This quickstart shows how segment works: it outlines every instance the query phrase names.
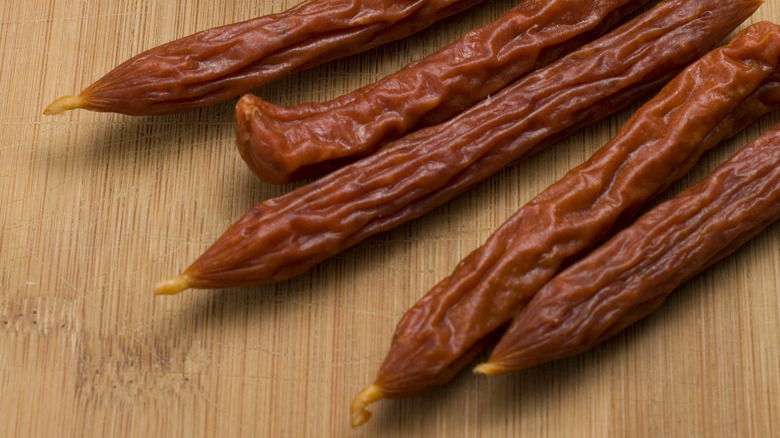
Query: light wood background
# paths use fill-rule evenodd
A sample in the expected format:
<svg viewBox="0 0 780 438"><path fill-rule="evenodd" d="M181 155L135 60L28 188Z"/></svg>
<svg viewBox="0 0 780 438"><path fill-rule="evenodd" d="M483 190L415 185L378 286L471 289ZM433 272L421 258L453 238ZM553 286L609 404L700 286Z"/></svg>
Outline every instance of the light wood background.
<svg viewBox="0 0 780 438"><path fill-rule="evenodd" d="M297 0L100 0L9 0L0 5L0 267L0 437L106 436L225 437L605 437L763 437L780 435L780 224L775 224L736 253L679 289L657 313L585 355L492 380L465 372L449 384L418 398L374 404L374 418L360 430L349 430L347 408L355 392L372 381L400 316L515 210L606 141L629 115L621 113L490 179L427 216L364 242L292 280L266 287L192 291L173 297L153 298L152 287L158 281L179 273L249 207L290 189L262 184L245 168L234 147L233 101L182 115L137 118L80 111L56 117L41 116L46 105L60 95L78 92L113 66L143 50L202 29L287 9ZM285 78L256 92L273 102L287 105L331 98L379 78L436 49L516 4L495 0L401 42ZM780 120L775 113L710 154L672 193L700 178L747 141ZM780 20L780 5L768 1L751 20Z"/></svg>

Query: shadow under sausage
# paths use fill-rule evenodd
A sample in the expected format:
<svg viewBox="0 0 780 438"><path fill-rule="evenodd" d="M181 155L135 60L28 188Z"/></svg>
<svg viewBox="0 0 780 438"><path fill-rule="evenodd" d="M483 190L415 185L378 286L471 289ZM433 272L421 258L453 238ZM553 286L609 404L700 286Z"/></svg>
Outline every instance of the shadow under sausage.
<svg viewBox="0 0 780 438"><path fill-rule="evenodd" d="M589 351L573 357L545 364L502 376L490 377L474 375L470 369L488 358L490 348L448 383L418 397L400 400L385 400L368 408L375 413L371 420L362 427L369 437L381 432L389 436L402 436L419 433L423 429L426 433L441 434L450 430L477 429L487 431L504 427L510 430L518 430L523 423L554 416L562 401L572 397L584 380L602 378L599 365L614 361L621 355L627 354L631 347L626 336L635 336L654 329L643 326L656 324L642 322L630 330L640 332L629 334L623 333ZM447 417L447 425L436 420ZM592 409L586 404L582 404L584 409Z"/></svg>

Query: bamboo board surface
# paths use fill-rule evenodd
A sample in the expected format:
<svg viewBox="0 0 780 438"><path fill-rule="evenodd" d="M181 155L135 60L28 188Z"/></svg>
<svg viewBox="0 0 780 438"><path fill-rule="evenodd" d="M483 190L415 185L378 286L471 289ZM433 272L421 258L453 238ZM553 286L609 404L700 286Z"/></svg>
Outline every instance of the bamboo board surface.
<svg viewBox="0 0 780 438"><path fill-rule="evenodd" d="M291 280L265 287L189 291L174 297L153 298L152 285L181 271L252 205L290 190L257 181L234 149L234 101L180 115L138 118L78 111L51 118L40 114L59 95L77 92L117 64L143 50L196 31L286 9L297 1L49 0L9 0L0 5L0 199L0 437L100 436L175 437L492 437L684 437L777 436L780 425L780 226L776 223L737 252L680 288L655 314L593 350L570 359L494 379L463 373L446 385L418 398L373 404L374 419L354 432L348 426L348 405L356 391L373 380L401 315L514 211L609 139L630 113L620 113L495 176L425 217L370 239ZM495 1L442 22L411 38L282 79L255 92L272 102L285 105L332 98L381 77L459 37L465 31L500 15L515 1ZM708 155L670 194L696 181L740 147L780 119L775 112ZM780 3L768 2L749 21L780 20Z"/></svg>

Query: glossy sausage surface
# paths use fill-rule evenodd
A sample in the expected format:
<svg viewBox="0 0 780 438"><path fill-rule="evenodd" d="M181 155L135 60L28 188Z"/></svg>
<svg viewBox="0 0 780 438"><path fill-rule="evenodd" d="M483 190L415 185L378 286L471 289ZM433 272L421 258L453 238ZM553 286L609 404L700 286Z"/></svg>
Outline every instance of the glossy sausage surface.
<svg viewBox="0 0 780 438"><path fill-rule="evenodd" d="M133 115L150 115L181 112L216 103L238 96L291 72L308 68L403 38L427 27L440 19L469 8L483 0L308 0L280 13L202 31L148 50L119 65L76 96L65 96L50 104L44 113L53 114L76 108Z"/></svg>

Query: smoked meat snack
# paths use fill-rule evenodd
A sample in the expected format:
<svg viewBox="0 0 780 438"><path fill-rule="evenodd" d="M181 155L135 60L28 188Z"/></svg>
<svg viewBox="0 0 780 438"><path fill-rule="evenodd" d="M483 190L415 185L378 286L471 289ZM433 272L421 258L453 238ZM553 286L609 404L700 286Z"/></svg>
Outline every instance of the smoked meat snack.
<svg viewBox="0 0 780 438"><path fill-rule="evenodd" d="M444 121L499 90L514 80L555 60L603 34L619 20L645 4L649 0L525 0L494 21L471 31L455 42L379 81L325 103L308 103L286 108L272 104L252 95L246 95L237 103L237 143L240 154L254 173L263 181L279 184L306 177L321 176L336 167L371 153L384 144L417 129Z"/></svg>
<svg viewBox="0 0 780 438"><path fill-rule="evenodd" d="M145 51L118 66L76 96L61 97L46 108L44 114L57 114L74 108L133 115L152 115L181 112L216 103L238 96L291 72L305 69L406 37L429 26L438 20L469 8L483 0L308 0L280 13L268 15L242 22L205 30Z"/></svg>
<svg viewBox="0 0 780 438"><path fill-rule="evenodd" d="M633 115L615 137L586 162L572 170L515 213L479 248L462 261L451 275L438 284L406 313L398 325L390 349L379 371L375 383L362 391L353 405L353 425L366 421L365 404L386 397L398 398L412 396L448 380L480 352L482 340L511 321L536 292L568 263L595 246L619 227L648 201L690 170L703 153L779 104L780 26L762 21L741 32L726 46L712 51L690 66Z"/></svg>
<svg viewBox="0 0 780 438"><path fill-rule="evenodd" d="M190 287L217 288L254 285L279 281L304 272L317 263L372 235L424 214L509 164L523 158L568 131L601 118L659 88L690 62L703 55L761 5L757 0L667 0L615 31L506 88L491 98L444 123L417 131L383 148L376 153L288 193L255 206L232 226L188 268L178 277L160 283L154 288L157 294L177 293Z"/></svg>

